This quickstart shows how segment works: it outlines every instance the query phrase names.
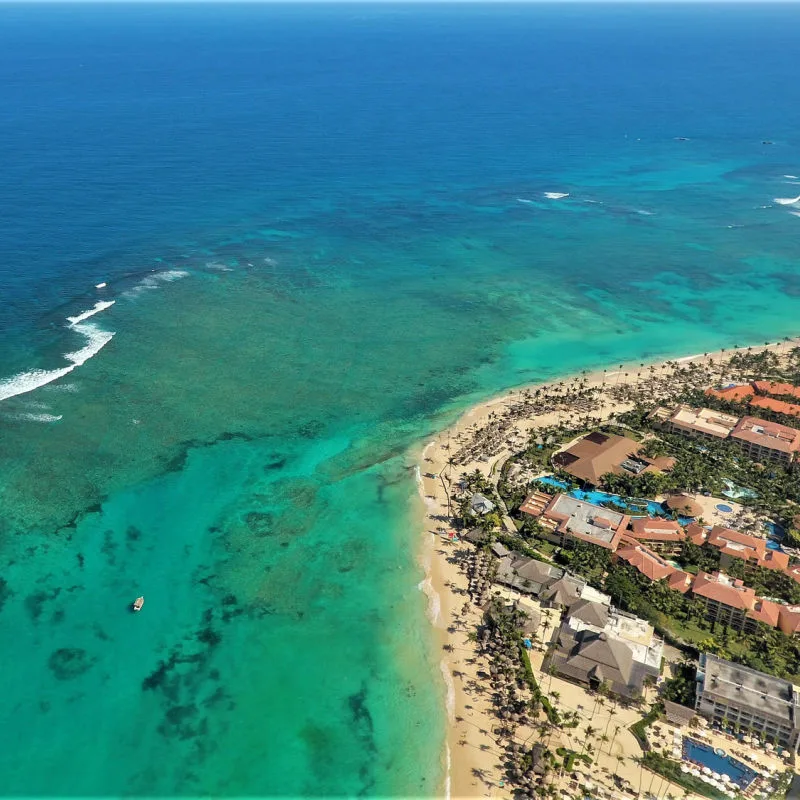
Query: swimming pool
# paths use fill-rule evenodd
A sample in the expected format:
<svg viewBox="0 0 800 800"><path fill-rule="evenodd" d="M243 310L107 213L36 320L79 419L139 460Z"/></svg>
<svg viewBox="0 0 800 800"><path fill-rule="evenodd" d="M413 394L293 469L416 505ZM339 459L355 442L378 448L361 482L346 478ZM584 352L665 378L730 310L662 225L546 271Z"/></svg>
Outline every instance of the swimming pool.
<svg viewBox="0 0 800 800"><path fill-rule="evenodd" d="M671 517L671 513L660 503L653 501L647 501L639 502L624 498L620 495L599 491L585 491L577 489L567 492L567 493L574 498L598 505L611 502L627 508L630 515L635 516L648 516ZM545 476L535 479L538 483L560 489L566 492L569 484L552 476ZM682 525L686 525L694 520L689 517L678 517L678 522Z"/></svg>
<svg viewBox="0 0 800 800"><path fill-rule="evenodd" d="M730 756L722 756L717 754L712 747L689 738L684 738L682 750L684 760L689 761L702 767L708 767L712 772L728 775L735 784L741 789L745 789L758 774L741 762Z"/></svg>

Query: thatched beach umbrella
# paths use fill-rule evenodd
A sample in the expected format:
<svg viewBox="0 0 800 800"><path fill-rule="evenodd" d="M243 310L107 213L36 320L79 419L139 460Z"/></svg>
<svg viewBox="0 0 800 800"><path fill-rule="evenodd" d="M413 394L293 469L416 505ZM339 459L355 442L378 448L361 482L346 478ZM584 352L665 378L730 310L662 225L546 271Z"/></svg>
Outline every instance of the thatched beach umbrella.
<svg viewBox="0 0 800 800"><path fill-rule="evenodd" d="M671 510L683 515L697 518L703 515L703 507L689 495L684 493L680 493L669 496L665 502L666 506Z"/></svg>

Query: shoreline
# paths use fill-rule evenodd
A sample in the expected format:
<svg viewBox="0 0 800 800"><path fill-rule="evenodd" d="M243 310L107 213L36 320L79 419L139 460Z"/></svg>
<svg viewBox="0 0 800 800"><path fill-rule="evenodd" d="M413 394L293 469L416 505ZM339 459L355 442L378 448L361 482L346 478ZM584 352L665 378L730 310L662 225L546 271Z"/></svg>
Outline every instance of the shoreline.
<svg viewBox="0 0 800 800"><path fill-rule="evenodd" d="M620 375L626 374L626 386L637 386L651 378L657 369L684 368L691 364L705 366L739 352L755 354L765 351L781 352L798 346L798 336L787 340L747 347L727 348L675 358L595 369L509 389L467 408L453 424L418 444L411 454L417 469L417 483L423 527L418 559L425 576L418 586L428 597L428 617L434 637L434 644L441 654L440 666L445 686L446 737L443 757L444 773L442 790L437 794L447 798L508 796L502 785L501 753L492 733L498 721L492 712L491 699L482 696L479 673L487 666L468 636L480 622L481 612L467 594L468 580L463 568L465 558L474 549L469 544L448 542L440 533L451 524L449 470L457 475L478 470L488 477L519 449L514 441L487 458L455 462L451 446L484 429L503 412L507 412L529 392L579 382L586 388L600 388L604 391L618 387ZM515 435L528 439L533 429L553 423L563 413L559 410L515 420ZM593 413L604 420L633 406L612 398Z"/></svg>

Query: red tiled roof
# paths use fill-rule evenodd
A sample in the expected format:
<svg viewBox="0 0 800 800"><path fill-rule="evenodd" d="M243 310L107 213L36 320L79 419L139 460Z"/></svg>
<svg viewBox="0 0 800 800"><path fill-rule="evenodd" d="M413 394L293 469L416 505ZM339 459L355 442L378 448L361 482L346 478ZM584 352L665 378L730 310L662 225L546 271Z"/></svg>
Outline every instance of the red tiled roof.
<svg viewBox="0 0 800 800"><path fill-rule="evenodd" d="M535 516L540 516L551 501L552 497L543 492L533 491L526 499L520 507L519 511Z"/></svg>
<svg viewBox="0 0 800 800"><path fill-rule="evenodd" d="M769 569L785 571L788 567L790 559L789 555L785 552L773 550L767 550L763 557L758 560L758 566Z"/></svg>
<svg viewBox="0 0 800 800"><path fill-rule="evenodd" d="M753 417L746 416L739 421L731 433L731 438L743 441L783 453L794 453L800 450L800 430L777 424Z"/></svg>
<svg viewBox="0 0 800 800"><path fill-rule="evenodd" d="M616 557L627 562L652 581L660 580L672 574L676 570L658 555L641 545L627 545L616 551Z"/></svg>
<svg viewBox="0 0 800 800"><path fill-rule="evenodd" d="M751 384L754 390L760 395L787 396L795 397L800 399L800 387L793 386L792 384L766 381L756 381Z"/></svg>
<svg viewBox="0 0 800 800"><path fill-rule="evenodd" d="M692 543L697 545L701 545L706 542L709 534L708 530L706 529L698 523L694 522L687 525L685 530L686 534Z"/></svg>
<svg viewBox="0 0 800 800"><path fill-rule="evenodd" d="M756 397L750 402L750 406L774 411L778 413L794 416L800 416L800 405L779 400L772 397Z"/></svg>
<svg viewBox="0 0 800 800"><path fill-rule="evenodd" d="M787 567L784 571L787 575L800 584L800 565L796 565L791 567Z"/></svg>
<svg viewBox="0 0 800 800"><path fill-rule="evenodd" d="M752 397L754 393L753 388L749 385L745 384L743 385L733 386L722 389L716 389L710 388L706 390L705 395L716 397L720 399L737 402Z"/></svg>
<svg viewBox="0 0 800 800"><path fill-rule="evenodd" d="M792 635L800 631L800 606L780 606L778 626L780 630L788 635Z"/></svg>
<svg viewBox="0 0 800 800"><path fill-rule="evenodd" d="M657 518L634 518L631 523L631 533L633 537L646 541L682 541L685 537L683 530L677 521Z"/></svg>
<svg viewBox="0 0 800 800"><path fill-rule="evenodd" d="M733 608L745 610L753 609L756 599L754 590L743 585L730 585L720 580L720 572L712 575L700 571L696 577L692 589L693 594L713 600Z"/></svg>
<svg viewBox="0 0 800 800"><path fill-rule="evenodd" d="M766 554L766 540L754 537L739 531L720 526L714 526L708 536L708 543L718 548L723 553L746 560L753 559L759 560Z"/></svg>
<svg viewBox="0 0 800 800"><path fill-rule="evenodd" d="M667 581L669 588L673 590L678 591L684 594L689 591L692 586L693 578L691 575L681 570L675 570L672 574L668 576Z"/></svg>
<svg viewBox="0 0 800 800"><path fill-rule="evenodd" d="M778 623L780 613L782 606L769 600L761 599L757 599L755 605L751 610L747 612L747 616L761 622L766 624L771 627L776 627Z"/></svg>

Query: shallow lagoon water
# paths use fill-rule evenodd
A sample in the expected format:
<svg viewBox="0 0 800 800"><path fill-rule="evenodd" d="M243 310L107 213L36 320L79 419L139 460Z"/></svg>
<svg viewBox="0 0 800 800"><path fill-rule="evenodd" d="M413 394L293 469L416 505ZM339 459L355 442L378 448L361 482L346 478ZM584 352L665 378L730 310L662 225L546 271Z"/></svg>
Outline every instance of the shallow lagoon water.
<svg viewBox="0 0 800 800"><path fill-rule="evenodd" d="M0 94L17 115L0 122L11 166L0 194L9 222L0 233L3 254L0 377L7 387L34 369L56 370L87 341L66 319L115 300L83 323L112 336L95 355L58 380L0 402L0 641L6 680L0 769L6 793L20 795L419 796L441 789L444 699L417 561L419 508L410 449L472 402L505 388L593 367L692 353L798 333L797 219L771 198L790 196L783 175L796 173L798 88L780 54L800 28L776 12L743 11L711 26L705 10L622 11L587 27L565 11L481 8L454 18L444 10L208 8L63 8L46 18L34 9L4 9ZM700 77L685 66L709 55L721 69ZM754 25L776 45L751 53ZM662 40L664 24L683 32L673 44ZM127 608L139 593L147 599L140 615Z"/></svg>

